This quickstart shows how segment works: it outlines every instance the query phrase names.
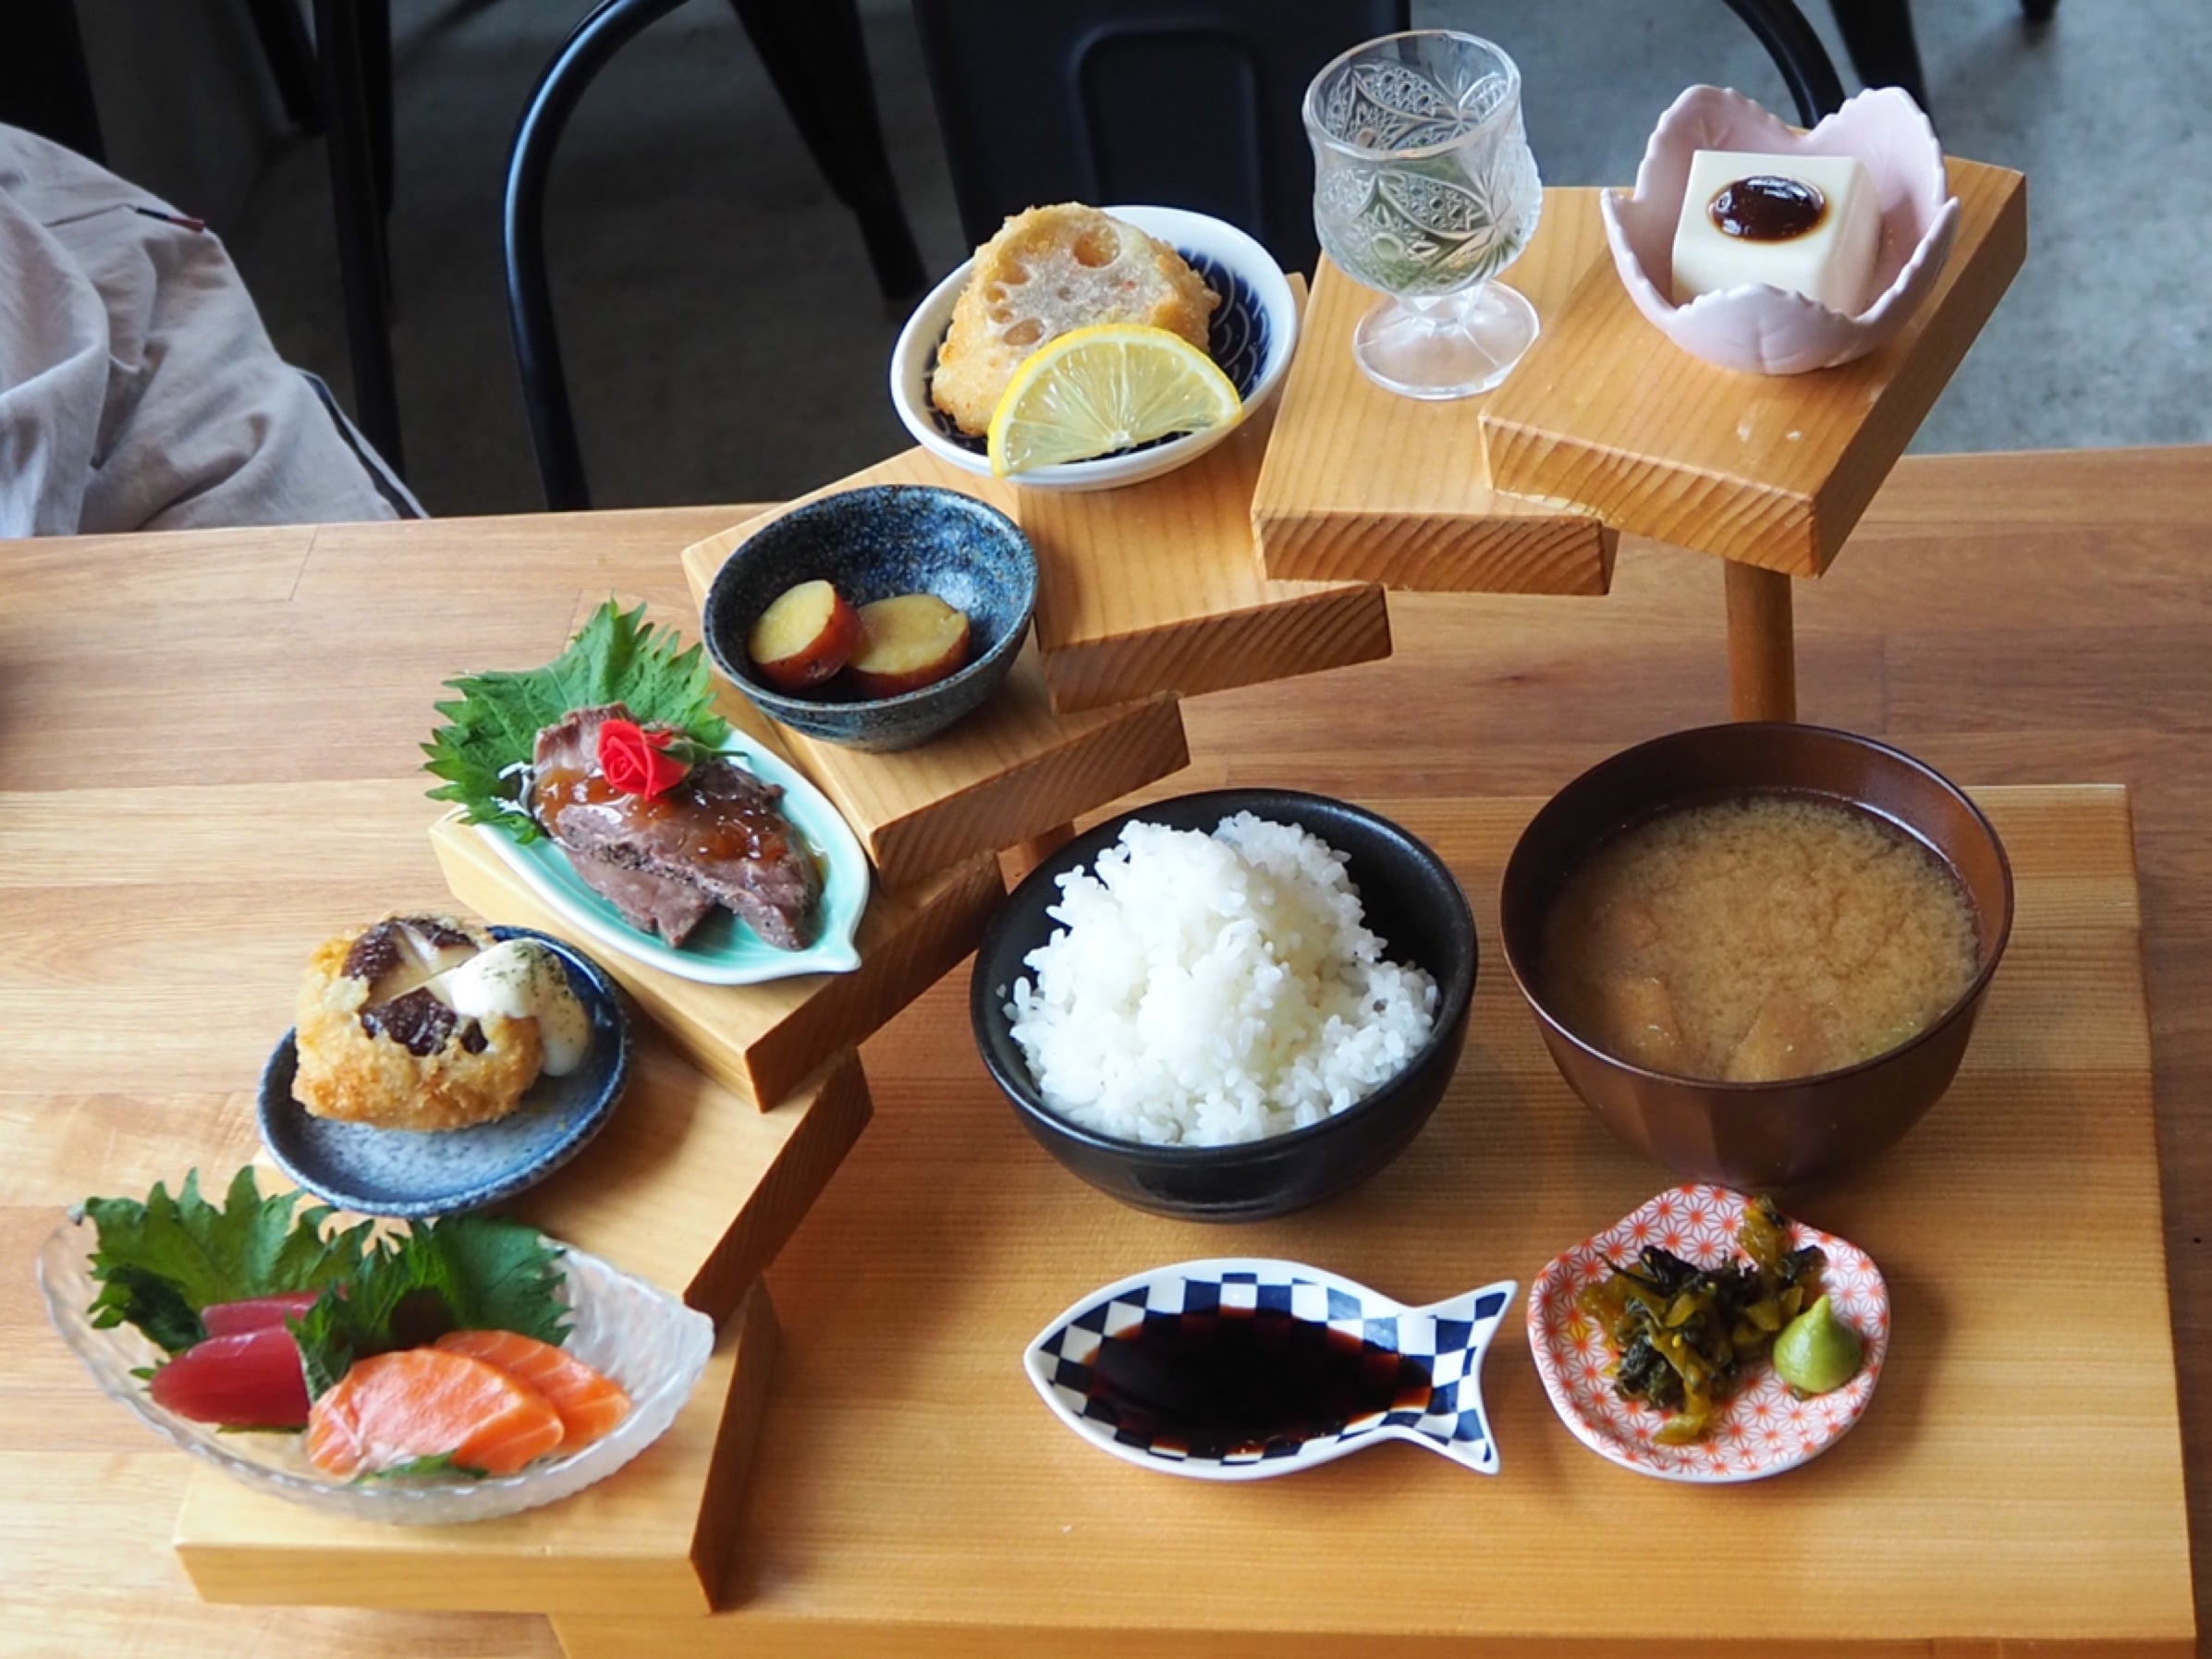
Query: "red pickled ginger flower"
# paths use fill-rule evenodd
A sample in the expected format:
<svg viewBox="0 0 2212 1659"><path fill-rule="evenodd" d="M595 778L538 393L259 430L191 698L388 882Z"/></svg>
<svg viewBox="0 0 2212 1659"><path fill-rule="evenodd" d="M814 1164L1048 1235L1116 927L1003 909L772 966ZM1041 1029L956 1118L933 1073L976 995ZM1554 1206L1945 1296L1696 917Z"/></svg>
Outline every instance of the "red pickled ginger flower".
<svg viewBox="0 0 2212 1659"><path fill-rule="evenodd" d="M664 796L686 776L690 769L692 745L671 728L645 728L631 721L608 718L600 725L597 739L597 756L601 771L611 787L623 793L651 799Z"/></svg>

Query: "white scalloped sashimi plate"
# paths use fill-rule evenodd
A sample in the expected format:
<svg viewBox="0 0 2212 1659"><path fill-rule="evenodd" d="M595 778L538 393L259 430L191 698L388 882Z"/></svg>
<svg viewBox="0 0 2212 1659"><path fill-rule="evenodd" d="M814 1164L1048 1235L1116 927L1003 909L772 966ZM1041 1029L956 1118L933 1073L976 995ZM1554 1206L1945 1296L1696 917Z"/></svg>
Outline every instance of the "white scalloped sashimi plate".
<svg viewBox="0 0 2212 1659"><path fill-rule="evenodd" d="M714 1345L714 1323L666 1292L584 1252L563 1249L563 1295L574 1315L564 1350L617 1382L631 1397L631 1412L606 1436L568 1456L545 1458L513 1475L475 1479L460 1476L358 1482L338 1481L310 1463L298 1433L228 1432L178 1416L153 1402L134 1370L159 1362L160 1349L128 1324L96 1329L85 1313L99 1289L89 1274L97 1231L89 1222L67 1221L49 1238L36 1260L39 1282L52 1323L104 1390L166 1439L248 1486L315 1508L364 1520L400 1524L447 1524L494 1519L557 1501L614 1474L669 1429L703 1374Z"/></svg>
<svg viewBox="0 0 2212 1659"><path fill-rule="evenodd" d="M1083 1296L1042 1332L1024 1352L1024 1369L1047 1406L1074 1433L1100 1449L1143 1468L1199 1479L1232 1482L1268 1478L1314 1467L1387 1439L1411 1440L1478 1472L1497 1473L1499 1459L1480 1393L1480 1364L1519 1285L1504 1280L1420 1309L1411 1309L1342 1276L1293 1262L1239 1257L1186 1262L1139 1274ZM1223 1309L1279 1311L1430 1361L1431 1395L1426 1410L1392 1410L1349 1421L1338 1432L1215 1457L1196 1455L1123 1423L1114 1407L1091 1397L1091 1366L1103 1347L1149 1319L1175 1318Z"/></svg>
<svg viewBox="0 0 2212 1659"><path fill-rule="evenodd" d="M723 909L710 915L680 949L629 924L613 904L584 883L559 845L547 836L524 847L496 824L479 824L474 829L507 867L568 921L608 949L693 982L730 985L756 983L813 973L851 971L861 965L854 939L870 891L870 864L857 838L835 806L802 774L740 731L733 730L721 748L759 777L784 789L781 810L825 860L820 932L813 945L796 952L771 945Z"/></svg>
<svg viewBox="0 0 2212 1659"><path fill-rule="evenodd" d="M1549 1263L1532 1286L1526 1310L1530 1348L1546 1393L1562 1421L1582 1444L1624 1468L1662 1479L1693 1483L1732 1483L1762 1479L1796 1467L1826 1451L1860 1421L1871 1400L1888 1353L1891 1310L1885 1281L1869 1256L1850 1242L1792 1221L1788 1229L1792 1249L1815 1244L1827 1254L1822 1282L1839 1318L1861 1336L1864 1350L1862 1367L1843 1388L1807 1399L1795 1399L1768 1361L1762 1359L1700 1442L1677 1446L1654 1442L1664 1414L1618 1396L1610 1372L1615 1357L1610 1341L1574 1304L1582 1287L1609 1275L1611 1261L1629 1261L1646 1244L1656 1244L1699 1267L1718 1266L1737 1257L1735 1238L1747 1200L1741 1193L1701 1183L1669 1189Z"/></svg>

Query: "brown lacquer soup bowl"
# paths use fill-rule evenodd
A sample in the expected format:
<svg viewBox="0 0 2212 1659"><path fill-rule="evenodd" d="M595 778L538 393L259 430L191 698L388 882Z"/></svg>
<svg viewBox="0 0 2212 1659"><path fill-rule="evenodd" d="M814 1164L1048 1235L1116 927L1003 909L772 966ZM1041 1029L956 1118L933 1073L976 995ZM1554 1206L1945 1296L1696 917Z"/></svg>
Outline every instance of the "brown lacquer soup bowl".
<svg viewBox="0 0 2212 1659"><path fill-rule="evenodd" d="M1950 1086L2010 932L2013 901L2010 866L1995 830L1961 790L1913 757L1858 735L1793 724L1741 723L1674 733L1615 755L1570 783L1536 814L1509 857L1501 888L1501 948L1512 975L1535 1014L1548 1050L1568 1084L1620 1139L1684 1177L1750 1189L1783 1188L1836 1173L1884 1151L1906 1133ZM1912 836L1950 870L1971 908L1977 964L1963 992L1933 1021L1888 1050L1839 1068L1771 1081L1724 1081L1673 1075L1618 1057L1562 1019L1546 986L1543 958L1547 921L1571 875L1595 850L1633 825L1675 810L1749 796L1776 794L1820 798L1875 815Z"/></svg>

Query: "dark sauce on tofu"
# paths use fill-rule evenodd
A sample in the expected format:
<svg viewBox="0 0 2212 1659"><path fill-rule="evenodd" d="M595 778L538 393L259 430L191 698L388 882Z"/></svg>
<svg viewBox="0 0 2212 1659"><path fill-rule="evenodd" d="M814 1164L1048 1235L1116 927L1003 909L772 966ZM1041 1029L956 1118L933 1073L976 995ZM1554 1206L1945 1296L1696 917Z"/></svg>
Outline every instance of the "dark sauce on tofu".
<svg viewBox="0 0 2212 1659"><path fill-rule="evenodd" d="M1112 1408L1117 1428L1155 1446L1205 1458L1251 1454L1338 1433L1350 1421L1395 1409L1424 1410L1432 1395L1432 1375L1424 1364L1357 1336L1281 1312L1227 1309L1216 1312L1149 1315L1142 1325L1104 1341L1093 1364L1088 1393L1093 1403Z"/></svg>
<svg viewBox="0 0 2212 1659"><path fill-rule="evenodd" d="M1805 235L1818 226L1826 213L1827 202L1822 191L1803 181L1779 176L1759 175L1731 182L1715 194L1708 206L1708 215L1720 232L1732 238L1758 241L1785 241Z"/></svg>

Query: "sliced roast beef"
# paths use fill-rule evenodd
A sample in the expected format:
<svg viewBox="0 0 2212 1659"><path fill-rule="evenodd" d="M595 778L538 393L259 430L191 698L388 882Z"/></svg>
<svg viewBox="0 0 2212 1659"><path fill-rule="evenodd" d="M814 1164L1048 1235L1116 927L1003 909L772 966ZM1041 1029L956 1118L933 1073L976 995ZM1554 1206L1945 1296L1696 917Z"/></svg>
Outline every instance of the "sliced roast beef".
<svg viewBox="0 0 2212 1659"><path fill-rule="evenodd" d="M666 795L650 799L624 794L608 786L597 762L598 729L605 720L630 718L623 704L574 710L536 737L532 797L540 823L571 854L580 875L612 900L636 926L654 926L669 937L661 917L679 923L684 908L663 889L675 884L730 909L765 942L786 949L801 949L816 936L822 880L810 851L776 806L782 793L723 756L702 761ZM609 875L608 868L650 878L651 887ZM627 897L617 897L606 883L617 883Z"/></svg>
<svg viewBox="0 0 2212 1659"><path fill-rule="evenodd" d="M716 907L713 897L688 882L633 868L585 852L570 850L570 862L580 878L610 901L629 923L644 933L656 933L672 947L678 947Z"/></svg>

